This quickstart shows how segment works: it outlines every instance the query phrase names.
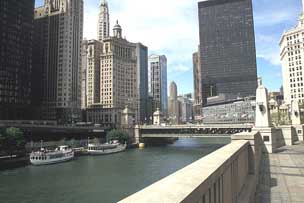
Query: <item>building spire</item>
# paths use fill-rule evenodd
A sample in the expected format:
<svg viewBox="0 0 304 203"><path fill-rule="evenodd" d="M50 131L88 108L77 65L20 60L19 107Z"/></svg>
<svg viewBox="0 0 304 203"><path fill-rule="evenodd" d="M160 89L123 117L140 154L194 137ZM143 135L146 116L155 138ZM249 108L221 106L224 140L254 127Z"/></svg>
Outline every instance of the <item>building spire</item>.
<svg viewBox="0 0 304 203"><path fill-rule="evenodd" d="M114 37L121 38L122 38L122 29L120 25L119 24L118 20L117 19L116 24L113 29L113 31Z"/></svg>
<svg viewBox="0 0 304 203"><path fill-rule="evenodd" d="M101 0L101 5L108 5L108 4L107 0Z"/></svg>
<svg viewBox="0 0 304 203"><path fill-rule="evenodd" d="M110 22L109 11L108 4L107 0L101 0L101 3L99 9L99 16L97 28L97 37L99 41L103 41L105 39L109 37L110 27Z"/></svg>

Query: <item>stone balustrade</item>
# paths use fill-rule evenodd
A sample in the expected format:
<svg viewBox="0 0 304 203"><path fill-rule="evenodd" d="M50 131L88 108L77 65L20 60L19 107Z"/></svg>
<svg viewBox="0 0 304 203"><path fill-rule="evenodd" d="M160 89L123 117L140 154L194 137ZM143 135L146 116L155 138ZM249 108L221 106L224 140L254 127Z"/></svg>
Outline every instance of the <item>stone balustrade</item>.
<svg viewBox="0 0 304 203"><path fill-rule="evenodd" d="M260 137L259 132L253 133L241 133L233 136L231 144L229 144L206 156L178 171L159 181L136 193L120 201L120 203L176 203L180 202L187 203L232 203L245 202L247 203L254 202L257 181L259 163L255 163L260 161L261 149L262 144L259 143Z"/></svg>

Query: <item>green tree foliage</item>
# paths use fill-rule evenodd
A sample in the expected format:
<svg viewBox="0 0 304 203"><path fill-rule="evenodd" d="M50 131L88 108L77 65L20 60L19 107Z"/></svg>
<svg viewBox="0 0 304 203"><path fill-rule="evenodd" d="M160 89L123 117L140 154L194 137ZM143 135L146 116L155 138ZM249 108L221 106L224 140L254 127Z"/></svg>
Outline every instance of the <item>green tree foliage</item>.
<svg viewBox="0 0 304 203"><path fill-rule="evenodd" d="M11 128L4 129L0 130L0 151L7 153L11 155L15 152L17 152L24 151L25 149L26 141L23 133L20 129L11 127Z"/></svg>
<svg viewBox="0 0 304 203"><path fill-rule="evenodd" d="M113 140L117 140L121 143L123 143L128 142L130 138L129 139L129 135L126 132L119 130L114 129L110 131L107 135L107 140L109 141Z"/></svg>

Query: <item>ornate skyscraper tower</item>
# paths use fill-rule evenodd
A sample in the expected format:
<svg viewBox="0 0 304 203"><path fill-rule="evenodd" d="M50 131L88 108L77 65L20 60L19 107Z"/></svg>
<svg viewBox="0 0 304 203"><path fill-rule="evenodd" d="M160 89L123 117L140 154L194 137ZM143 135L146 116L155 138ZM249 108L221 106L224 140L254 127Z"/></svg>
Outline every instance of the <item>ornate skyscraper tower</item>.
<svg viewBox="0 0 304 203"><path fill-rule="evenodd" d="M108 4L107 0L101 0L101 3L99 9L99 16L97 28L97 38L99 41L103 41L104 39L109 37L110 22L109 21L109 11Z"/></svg>

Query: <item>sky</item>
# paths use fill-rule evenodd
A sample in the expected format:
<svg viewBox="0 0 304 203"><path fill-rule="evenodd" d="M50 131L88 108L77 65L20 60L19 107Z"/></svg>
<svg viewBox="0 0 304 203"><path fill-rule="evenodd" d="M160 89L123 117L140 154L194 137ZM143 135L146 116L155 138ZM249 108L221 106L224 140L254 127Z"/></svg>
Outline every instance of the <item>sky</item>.
<svg viewBox="0 0 304 203"><path fill-rule="evenodd" d="M178 87L178 94L193 93L193 73L192 54L197 51L199 42L198 11L197 4L198 0L108 0L110 13L111 31L117 19L122 27L124 37L131 42L140 42L149 47L149 55L153 54L166 55L168 62L167 76L169 85L171 81L175 81ZM283 32L293 27L297 24L298 17L302 10L301 0L253 0L255 30L256 46L258 76L262 77L264 85L271 91L278 91L282 84L282 73L279 52L279 42ZM97 35L97 29L98 9L100 0L84 0L84 37L88 39L96 39ZM36 0L36 6L43 5L44 0Z"/></svg>

